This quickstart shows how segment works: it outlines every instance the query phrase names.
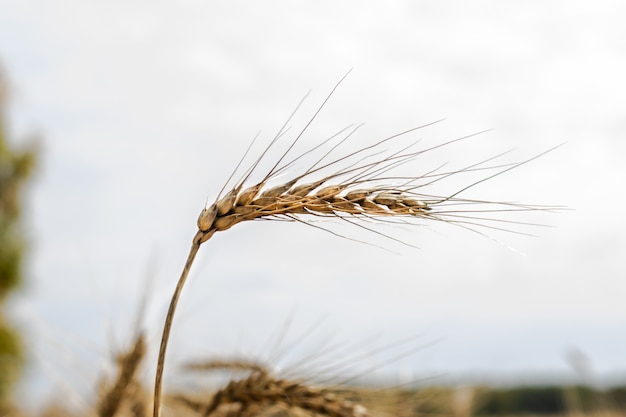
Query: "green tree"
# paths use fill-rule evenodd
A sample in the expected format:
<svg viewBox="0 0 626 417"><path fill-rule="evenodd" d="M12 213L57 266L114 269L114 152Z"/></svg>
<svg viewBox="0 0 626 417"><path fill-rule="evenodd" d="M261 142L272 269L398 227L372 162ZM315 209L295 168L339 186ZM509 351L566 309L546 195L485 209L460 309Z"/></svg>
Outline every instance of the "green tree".
<svg viewBox="0 0 626 417"><path fill-rule="evenodd" d="M5 115L5 106L7 99L7 91L5 78L0 70L0 406L8 401L12 386L20 372L23 362L23 351L18 332L7 322L4 307L8 294L19 285L22 279L22 264L25 244L20 221L20 208L21 191L33 168L35 160L35 152L31 150L16 150L11 148L8 142Z"/></svg>

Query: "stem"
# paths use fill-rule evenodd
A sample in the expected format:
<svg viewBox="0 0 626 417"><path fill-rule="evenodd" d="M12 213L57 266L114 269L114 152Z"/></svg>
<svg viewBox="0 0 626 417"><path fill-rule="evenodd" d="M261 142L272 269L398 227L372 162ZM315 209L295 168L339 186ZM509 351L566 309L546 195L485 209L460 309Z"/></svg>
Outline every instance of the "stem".
<svg viewBox="0 0 626 417"><path fill-rule="evenodd" d="M195 257L202 243L195 239L192 245L186 262L171 299L163 330L158 359L155 381L153 407L153 417L160 417L162 386L162 381L166 351L174 315L179 298Z"/></svg>

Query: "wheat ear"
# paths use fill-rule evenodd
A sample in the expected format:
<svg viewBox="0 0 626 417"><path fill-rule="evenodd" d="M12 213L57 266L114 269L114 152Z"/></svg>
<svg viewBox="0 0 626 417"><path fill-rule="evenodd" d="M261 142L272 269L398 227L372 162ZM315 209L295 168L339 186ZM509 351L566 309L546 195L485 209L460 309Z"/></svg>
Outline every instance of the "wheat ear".
<svg viewBox="0 0 626 417"><path fill-rule="evenodd" d="M134 383L136 383L136 373L146 353L146 346L144 334L140 333L137 337L131 349L123 354L119 359L118 368L118 374L114 384L102 395L97 408L97 415L100 417L113 417L117 412L123 400Z"/></svg>
<svg viewBox="0 0 626 417"><path fill-rule="evenodd" d="M217 359L203 362L189 363L184 366L185 370L190 371L205 371L220 370L241 371L245 371L266 374L270 374L268 367L256 361L247 360L242 358L236 359Z"/></svg>
<svg viewBox="0 0 626 417"><path fill-rule="evenodd" d="M202 210L197 221L198 230L193 239L188 257L171 299L163 330L157 365L154 393L153 416L159 417L165 357L174 314L183 287L200 246L218 232L224 231L243 221L277 219L301 222L318 228L306 219L312 216L338 219L371 230L357 221L382 221L405 224L417 219L449 222L482 234L475 226L511 231L501 226L500 222L519 223L490 217L497 212L547 210L554 208L507 203L499 203L458 198L458 194L479 183L517 167L542 155L518 163L486 166L494 157L458 170L443 172L439 168L418 176L405 177L389 175L391 171L411 161L426 152L473 136L458 138L430 148L414 151L415 142L389 155L381 147L408 133L432 124L417 127L389 137L329 162L325 162L330 153L357 131L357 127L347 133L343 130L322 143L326 144L331 138L340 137L340 141L304 172L278 185L269 186L268 182L292 167L296 161L320 147L316 146L288 162L283 161L326 103L343 78L333 89L307 124L292 142L286 151L261 181L244 188L245 184L265 154L285 132L286 123L261 155L232 189L225 193L226 184L214 203ZM457 174L482 170L497 171L447 197L436 196L419 193L420 189ZM314 175L334 169L340 163L348 166L316 179ZM484 209L484 204L498 205L494 208ZM381 154L386 156L371 160Z"/></svg>
<svg viewBox="0 0 626 417"><path fill-rule="evenodd" d="M236 406L229 409L227 414L237 417L251 417L257 415L262 415L261 411L266 407L281 406L287 409L292 408L299 408L307 411L314 415L322 415L332 417L367 417L367 410L362 406L345 399L339 394L311 387L298 382L281 379L276 379L265 373L259 372L254 372L244 379L230 381L228 385L216 393L208 403L192 400L183 396L176 397L177 400L205 417L224 415L218 411L223 407L231 405Z"/></svg>

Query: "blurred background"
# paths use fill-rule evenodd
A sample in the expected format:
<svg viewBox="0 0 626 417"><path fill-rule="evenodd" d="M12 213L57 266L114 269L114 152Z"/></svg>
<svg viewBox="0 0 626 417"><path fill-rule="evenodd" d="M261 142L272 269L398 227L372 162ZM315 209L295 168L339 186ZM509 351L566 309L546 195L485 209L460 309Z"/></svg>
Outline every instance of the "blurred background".
<svg viewBox="0 0 626 417"><path fill-rule="evenodd" d="M36 168L23 193L21 222L26 233L23 284L6 301L2 312L23 337L27 365L17 393L34 405L63 394L77 403L88 400L93 383L136 329L142 299L147 303L141 322L149 334L149 364L154 363L165 310L195 231L198 212L217 194L256 133L261 132L257 151L269 142L302 97L312 91L293 123L293 132L302 127L334 85L350 68L354 68L319 116L307 141L314 144L351 123L366 123L351 144L357 150L360 138L380 138L445 117L445 121L414 134L426 146L492 128L465 144L447 146L417 168L421 172L447 161L458 167L513 149L512 160L523 160L564 142L564 147L468 191L466 197L568 206L572 210L530 218L512 214L514 221L537 221L552 227L515 227L536 237L493 232L500 243L442 223L411 229L408 240L421 249L411 249L355 228L341 230L347 235L374 244L368 247L303 225L263 222L243 224L209 241L201 250L178 312L169 353L165 384L177 384L176 366L189 358L236 353L261 358L283 368L330 342L364 352L353 367L396 385L426 378L462 383L587 383L599 386L624 383L626 336L625 280L626 224L622 219L626 152L626 5L619 1L430 1L197 2L1 0L0 5L0 61L7 87L3 129L10 145L24 150L36 143ZM279 350L308 335L293 351ZM388 345L392 348L376 354L370 350ZM149 381L155 368L149 366L144 375ZM406 345L393 344L414 336Z"/></svg>

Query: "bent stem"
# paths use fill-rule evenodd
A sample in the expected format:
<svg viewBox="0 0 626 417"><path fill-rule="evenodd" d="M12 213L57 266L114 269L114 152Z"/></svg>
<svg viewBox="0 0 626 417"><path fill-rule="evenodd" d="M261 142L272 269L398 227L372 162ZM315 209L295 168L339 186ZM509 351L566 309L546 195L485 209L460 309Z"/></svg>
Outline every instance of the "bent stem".
<svg viewBox="0 0 626 417"><path fill-rule="evenodd" d="M160 417L163 373L166 351L174 315L182 289L186 281L193 262L202 242L198 239L194 239L186 262L184 268L178 281L171 300L166 317L163 330L158 359L157 366L154 390L153 409L153 417Z"/></svg>

